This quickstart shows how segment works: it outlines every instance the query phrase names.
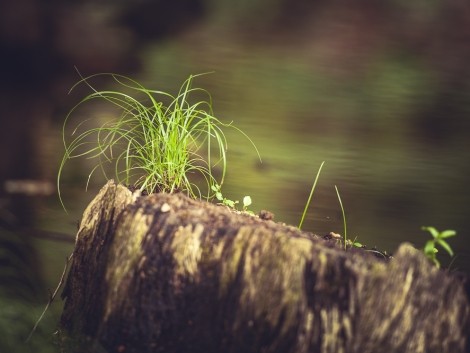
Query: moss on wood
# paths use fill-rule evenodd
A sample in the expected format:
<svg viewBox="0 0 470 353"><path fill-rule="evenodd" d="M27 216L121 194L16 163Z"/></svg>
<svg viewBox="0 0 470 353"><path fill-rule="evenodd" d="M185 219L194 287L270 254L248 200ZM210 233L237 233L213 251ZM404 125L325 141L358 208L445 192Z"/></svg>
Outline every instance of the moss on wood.
<svg viewBox="0 0 470 353"><path fill-rule="evenodd" d="M347 251L310 233L302 232L296 228L233 212L227 208L193 200L181 194L158 194L139 198L122 186L108 183L86 210L78 233L73 262L64 294L66 301L62 318L63 331L85 343L86 349L104 349L108 352L245 352L320 353L359 352L464 352L469 326L469 304L460 282L450 274L437 270L410 244L402 244L392 261L384 262L363 251Z"/></svg>

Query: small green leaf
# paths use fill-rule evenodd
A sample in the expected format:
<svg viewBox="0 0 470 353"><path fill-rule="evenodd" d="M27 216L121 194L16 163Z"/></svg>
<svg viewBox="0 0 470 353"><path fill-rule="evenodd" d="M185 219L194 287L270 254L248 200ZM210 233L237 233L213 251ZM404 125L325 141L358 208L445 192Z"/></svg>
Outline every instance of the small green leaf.
<svg viewBox="0 0 470 353"><path fill-rule="evenodd" d="M223 199L224 201L223 196L221 192L216 192L216 197L219 201L223 201Z"/></svg>
<svg viewBox="0 0 470 353"><path fill-rule="evenodd" d="M431 255L435 253L435 244L433 240L430 240L426 242L424 249L424 253L427 255Z"/></svg>
<svg viewBox="0 0 470 353"><path fill-rule="evenodd" d="M450 256L452 256L454 255L453 251L450 246L446 241L442 239L438 239L437 242L442 248L448 252Z"/></svg>
<svg viewBox="0 0 470 353"><path fill-rule="evenodd" d="M423 225L422 230L427 231L431 234L433 238L437 238L439 235L439 233L436 228L429 226L424 226Z"/></svg>
<svg viewBox="0 0 470 353"><path fill-rule="evenodd" d="M245 208L251 205L252 204L252 200L250 196L245 196L243 199L243 205Z"/></svg>
<svg viewBox="0 0 470 353"><path fill-rule="evenodd" d="M235 202L231 200L225 199L224 199L223 203L228 206L232 208L236 207L235 206Z"/></svg>
<svg viewBox="0 0 470 353"><path fill-rule="evenodd" d="M456 231L452 230L446 230L441 232L439 238L448 238L456 235Z"/></svg>

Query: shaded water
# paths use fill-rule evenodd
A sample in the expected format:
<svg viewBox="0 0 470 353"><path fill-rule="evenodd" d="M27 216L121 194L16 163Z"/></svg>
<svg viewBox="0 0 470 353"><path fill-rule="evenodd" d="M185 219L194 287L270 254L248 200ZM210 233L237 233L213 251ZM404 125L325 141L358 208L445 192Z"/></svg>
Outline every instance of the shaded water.
<svg viewBox="0 0 470 353"><path fill-rule="evenodd" d="M470 247L467 240L469 198L466 189L466 176L468 172L468 140L470 132L468 118L457 115L433 115L434 101L441 99L436 89L435 72L422 67L413 58L398 58L393 55L368 58L360 67L349 68L340 63L325 63L325 58L314 49L294 46L287 50L286 43L270 43L262 46L231 37L215 36L204 26L175 42L156 46L145 54L145 71L138 77L147 87L176 93L179 86L190 73L214 72L196 79L194 85L208 89L213 96L215 115L225 122L233 122L253 139L262 157L262 164L257 158L256 152L242 135L232 130L227 131L229 146L228 174L223 190L225 197L240 201L246 194L253 198L252 210L268 209L273 212L277 221L298 225L313 181L321 162L325 164L304 224L303 229L322 234L332 231L344 234L341 212L334 186L338 187L346 212L348 237L392 253L401 242L408 241L421 248L429 237L420 226L434 226L439 230L456 229L458 236L449 240L457 256L451 268L470 269ZM98 179L85 199L89 199L104 181ZM456 91L451 93L464 96L464 104L470 101L467 92ZM449 258L441 251L439 259L445 264L449 264ZM87 203L76 203L77 211ZM87 175L81 176L83 186Z"/></svg>
<svg viewBox="0 0 470 353"><path fill-rule="evenodd" d="M468 147L470 124L466 115L440 111L436 102L447 98L437 89L436 72L425 67L416 58L390 53L365 58L353 68L342 62L327 62L329 53L322 53L320 48L283 42L277 43L260 40L249 42L222 35L215 36L205 28L199 28L176 43L156 47L147 53L146 73L140 77L146 84L175 88L191 73L214 71L211 75L198 78L194 84L208 89L213 94L215 114L226 122L232 121L255 141L264 162L258 163L255 151L240 134L229 132L229 170L224 190L227 197L236 200L248 194L253 198L253 210L268 209L276 213L276 220L292 224L298 224L317 170L323 160L325 165L303 228L321 234L331 231L343 233L341 213L334 186L338 186L346 211L348 237L393 253L400 242L407 241L422 247L429 236L419 228L425 224L441 229L456 229L458 236L449 240L457 255L452 268L470 269L470 247L467 234L470 224L468 219L469 195L466 189L466 177L469 168ZM460 104L459 109L468 112L469 92L456 90L447 93L454 98L447 104ZM441 251L441 260L447 264L448 257Z"/></svg>
<svg viewBox="0 0 470 353"><path fill-rule="evenodd" d="M252 138L261 153L262 163L257 160L256 152L242 135L229 130L229 157L228 174L223 190L226 197L237 201L249 194L253 200L252 210L267 209L275 213L277 221L298 224L320 162L325 162L303 229L321 234L333 231L344 234L341 212L334 186L338 187L346 212L348 237L392 253L402 241L409 241L421 248L429 236L419 228L424 225L434 226L440 230L456 229L458 236L449 240L457 255L452 267L470 271L470 245L468 241L469 194L466 188L466 176L469 170L468 145L470 131L469 120L470 84L460 77L449 75L416 54L397 49L397 43L371 39L365 43L351 40L338 22L332 21L304 27L303 33L287 34L258 31L253 39L246 30L239 33L233 25L228 27L216 20L204 22L174 40L150 46L142 55L144 64L142 73L137 77L147 87L176 93L181 83L191 74L213 72L195 80L195 85L207 89L212 94L216 116L225 122L232 121ZM86 204L105 180L93 180L89 193L82 196L80 190L85 184L88 171L82 163L72 168L65 176L65 199L72 200L73 213L60 229L73 234L75 230L75 223ZM46 138L53 147L45 163L54 171L61 154L59 127ZM61 211L55 199L41 217L44 227L53 228L50 221ZM104 114L88 109L85 114L96 119L103 119ZM442 251L439 258L447 265L449 259ZM75 96L76 102L84 96Z"/></svg>

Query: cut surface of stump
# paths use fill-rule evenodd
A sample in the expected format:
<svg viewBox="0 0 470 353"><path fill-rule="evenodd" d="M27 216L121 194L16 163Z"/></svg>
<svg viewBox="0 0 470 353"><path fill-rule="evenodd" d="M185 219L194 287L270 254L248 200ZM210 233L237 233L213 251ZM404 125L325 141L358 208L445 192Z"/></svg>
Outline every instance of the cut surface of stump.
<svg viewBox="0 0 470 353"><path fill-rule="evenodd" d="M461 283L451 275L432 266L420 252L408 244L401 245L391 261L383 261L363 251L346 251L335 244L293 227L234 212L225 207L190 199L182 194L154 194L146 197L131 193L126 187L109 181L85 210L77 236L73 259L64 291L65 304L61 320L61 329L67 349L72 352L206 352L341 353L394 352L427 353L464 352L468 337L469 321L469 303Z"/></svg>

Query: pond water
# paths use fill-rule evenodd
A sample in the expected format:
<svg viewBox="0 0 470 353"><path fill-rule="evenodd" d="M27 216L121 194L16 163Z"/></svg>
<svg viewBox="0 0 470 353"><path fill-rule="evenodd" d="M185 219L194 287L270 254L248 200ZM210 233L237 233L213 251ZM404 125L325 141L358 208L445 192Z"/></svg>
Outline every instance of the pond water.
<svg viewBox="0 0 470 353"><path fill-rule="evenodd" d="M398 57L393 54L364 58L363 62L352 67L340 62L327 62L328 55L317 49L294 44L237 41L230 37L214 37L203 28L195 31L178 41L158 46L147 52L146 72L140 77L146 84L176 88L189 74L214 71L211 75L196 78L195 85L209 89L213 97L215 114L225 122L232 121L253 139L262 157L262 164L258 161L256 153L245 138L236 132L229 131L229 166L224 192L229 199L241 200L244 195L252 196L254 210L268 209L275 213L276 220L292 224L298 224L320 163L325 162L303 229L321 234L333 231L344 234L342 216L335 189L336 184L346 211L348 237L392 253L401 242L408 241L421 248L429 237L420 226L434 226L439 230L456 229L458 236L449 240L457 255L452 268L470 269L469 220L469 194L466 187L469 164L468 146L470 131L468 116L440 111L441 92L436 88L436 72L422 67L414 58ZM468 113L469 93L455 90L447 93L452 96L448 105L457 104L461 110ZM448 258L442 249L439 258L448 265Z"/></svg>
<svg viewBox="0 0 470 353"><path fill-rule="evenodd" d="M439 72L423 66L421 61L411 56L384 51L374 54L359 52L345 59L328 51L320 40L273 41L262 37L252 41L205 26L201 26L175 40L150 47L144 54L144 71L136 78L148 87L176 93L179 86L190 74L213 72L196 79L194 85L208 90L212 95L215 115L225 122L232 122L248 134L260 151L262 164L247 139L235 131L227 130L229 146L228 174L222 191L228 199L239 200L249 194L253 201L252 210L268 209L275 214L275 220L298 225L314 179L321 162L325 163L303 226L304 230L322 234L332 231L344 234L342 215L335 188L339 190L346 214L348 238L392 253L401 242L410 242L421 248L429 237L420 226L433 226L440 230L455 229L458 236L448 240L457 254L451 268L470 270L469 219L469 195L466 182L469 169L468 145L470 128L468 113L469 90L446 91L450 98L443 98L438 81ZM438 258L445 264L449 264L449 258L442 249ZM440 102L447 99L444 106L458 105L447 114ZM94 183L86 199L101 185L99 180Z"/></svg>

